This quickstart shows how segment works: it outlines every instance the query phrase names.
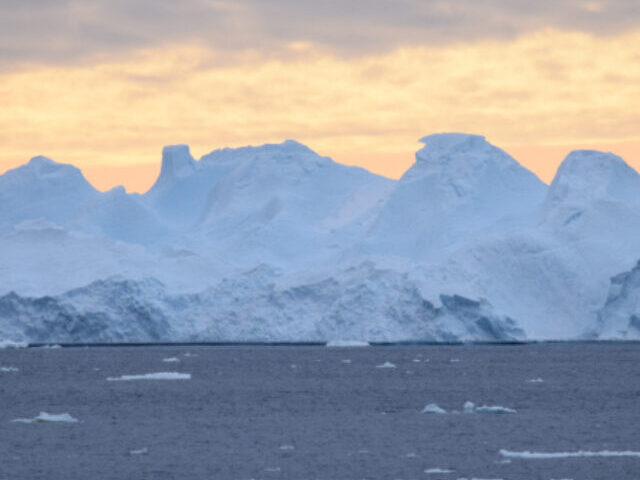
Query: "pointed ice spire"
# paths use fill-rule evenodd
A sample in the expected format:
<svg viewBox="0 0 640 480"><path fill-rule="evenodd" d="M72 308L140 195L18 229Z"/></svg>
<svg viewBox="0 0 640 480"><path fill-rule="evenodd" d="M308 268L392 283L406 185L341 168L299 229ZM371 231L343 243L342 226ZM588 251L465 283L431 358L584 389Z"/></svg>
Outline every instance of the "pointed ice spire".
<svg viewBox="0 0 640 480"><path fill-rule="evenodd" d="M172 145L163 147L162 156L162 162L161 171L152 189L156 189L160 186L172 184L176 179L188 176L196 169L196 163L192 156L188 145Z"/></svg>

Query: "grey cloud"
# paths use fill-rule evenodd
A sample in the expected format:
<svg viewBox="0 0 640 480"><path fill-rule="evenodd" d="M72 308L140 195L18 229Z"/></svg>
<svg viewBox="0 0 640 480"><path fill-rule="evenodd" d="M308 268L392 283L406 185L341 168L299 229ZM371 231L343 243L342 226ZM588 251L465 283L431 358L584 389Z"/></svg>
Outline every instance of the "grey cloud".
<svg viewBox="0 0 640 480"><path fill-rule="evenodd" d="M527 0L458 0L326 0L315 2L291 0L75 0L0 0L0 68L27 63L58 63L90 59L103 55L116 54L129 49L187 41L198 41L217 49L233 52L248 47L272 54L291 41L310 41L341 55L357 55L387 50L400 45L440 44L489 38L509 38L522 33L547 27L577 30L602 35L613 34L640 26L640 5L637 0L557 0L552 3Z"/></svg>

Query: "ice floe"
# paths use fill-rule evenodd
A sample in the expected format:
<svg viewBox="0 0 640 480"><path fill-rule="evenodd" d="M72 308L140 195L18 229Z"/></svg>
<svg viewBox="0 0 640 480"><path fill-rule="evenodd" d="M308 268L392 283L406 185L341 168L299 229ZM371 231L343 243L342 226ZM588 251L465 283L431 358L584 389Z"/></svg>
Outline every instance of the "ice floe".
<svg viewBox="0 0 640 480"><path fill-rule="evenodd" d="M445 410L434 403L426 405L422 411L422 413L437 414L447 414L446 410Z"/></svg>
<svg viewBox="0 0 640 480"><path fill-rule="evenodd" d="M133 450L132 450L128 453L131 455L146 455L148 454L148 450L145 446L144 448Z"/></svg>
<svg viewBox="0 0 640 480"><path fill-rule="evenodd" d="M7 367L0 367L0 372L15 372L19 371L19 369L15 367L11 366Z"/></svg>
<svg viewBox="0 0 640 480"><path fill-rule="evenodd" d="M504 480L501 478L488 478L470 477L472 478L461 477L456 480Z"/></svg>
<svg viewBox="0 0 640 480"><path fill-rule="evenodd" d="M180 359L176 357L167 357L169 358L165 358L161 361L168 363L173 363L180 362Z"/></svg>
<svg viewBox="0 0 640 480"><path fill-rule="evenodd" d="M123 375L119 377L108 377L106 381L125 381L148 380L191 380L191 374L186 373L172 372L158 372L156 373L152 373L137 375Z"/></svg>
<svg viewBox="0 0 640 480"><path fill-rule="evenodd" d="M326 342L326 347L363 347L370 346L369 342L365 341L355 340L334 340Z"/></svg>
<svg viewBox="0 0 640 480"><path fill-rule="evenodd" d="M463 413L468 414L476 413L481 414L513 414L518 412L514 409L502 406L491 406L487 405L477 406L471 401L466 401L463 406Z"/></svg>
<svg viewBox="0 0 640 480"><path fill-rule="evenodd" d="M424 473L429 474L439 474L452 473L455 471L454 470L443 468L430 468L425 470L424 469Z"/></svg>
<svg viewBox="0 0 640 480"><path fill-rule="evenodd" d="M475 408L475 412L481 414L512 414L517 413L515 409L510 408L501 406L488 406L484 405Z"/></svg>
<svg viewBox="0 0 640 480"><path fill-rule="evenodd" d="M583 450L572 452L542 452L520 451L511 451L502 449L500 451L500 455L507 458L532 459L551 459L568 458L591 457L640 457L640 451L611 451L607 450L599 451L581 451Z"/></svg>
<svg viewBox="0 0 640 480"><path fill-rule="evenodd" d="M286 444L280 446L279 449L283 451L291 451L295 450L295 447L292 445Z"/></svg>
<svg viewBox="0 0 640 480"><path fill-rule="evenodd" d="M385 363L376 366L376 368L396 368L396 365L391 362L387 361L383 362Z"/></svg>
<svg viewBox="0 0 640 480"><path fill-rule="evenodd" d="M539 377L535 378L529 379L525 382L530 383L543 383L543 379Z"/></svg>
<svg viewBox="0 0 640 480"><path fill-rule="evenodd" d="M52 414L45 412L40 412L40 414L33 418L20 418L12 420L12 422L21 423L43 423L50 422L54 423L58 422L63 423L76 423L79 421L68 413L56 414Z"/></svg>

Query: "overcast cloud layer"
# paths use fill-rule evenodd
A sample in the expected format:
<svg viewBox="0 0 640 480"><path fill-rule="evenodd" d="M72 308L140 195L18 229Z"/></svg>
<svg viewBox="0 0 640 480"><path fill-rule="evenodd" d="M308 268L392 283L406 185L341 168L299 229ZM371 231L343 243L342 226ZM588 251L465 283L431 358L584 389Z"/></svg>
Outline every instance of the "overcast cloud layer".
<svg viewBox="0 0 640 480"><path fill-rule="evenodd" d="M200 0L68 0L0 0L0 66L4 69L20 63L63 63L120 53L124 50L188 42L199 42L218 51L235 51L249 48L271 53L283 51L294 42L309 42L340 55L355 55L384 52L395 47L507 38L545 28L582 31L598 35L620 33L640 26L640 3L636 0L607 0L597 1L557 0L553 2L534 2L530 0L461 0L454 2L442 0L324 0L320 2L301 2L297 0L245 0L223 1Z"/></svg>

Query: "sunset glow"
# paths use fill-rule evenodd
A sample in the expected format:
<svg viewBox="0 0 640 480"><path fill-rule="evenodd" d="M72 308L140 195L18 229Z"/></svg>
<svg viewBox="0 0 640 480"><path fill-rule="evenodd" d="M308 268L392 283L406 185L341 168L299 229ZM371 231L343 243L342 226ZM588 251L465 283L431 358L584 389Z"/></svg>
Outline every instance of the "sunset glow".
<svg viewBox="0 0 640 480"><path fill-rule="evenodd" d="M161 146L187 142L196 158L216 148L281 141L291 137L342 163L362 166L376 173L398 178L411 164L421 136L432 132L455 131L478 133L509 152L548 183L565 154L576 148L607 149L624 156L629 163L640 169L640 30L600 38L588 33L543 29L510 39L463 41L453 44L398 47L388 51L343 55L301 39L268 56L252 48L228 52L196 42L137 49L121 54L59 64L32 61L0 72L0 141L0 171L16 167L38 153L81 168L96 187L104 190L123 183L130 191L145 191L152 183L159 168Z"/></svg>

